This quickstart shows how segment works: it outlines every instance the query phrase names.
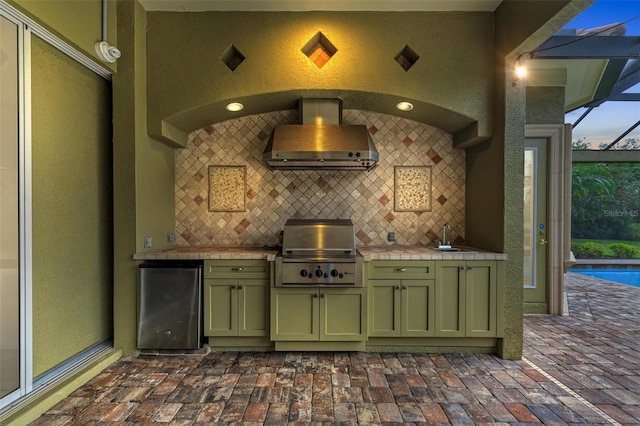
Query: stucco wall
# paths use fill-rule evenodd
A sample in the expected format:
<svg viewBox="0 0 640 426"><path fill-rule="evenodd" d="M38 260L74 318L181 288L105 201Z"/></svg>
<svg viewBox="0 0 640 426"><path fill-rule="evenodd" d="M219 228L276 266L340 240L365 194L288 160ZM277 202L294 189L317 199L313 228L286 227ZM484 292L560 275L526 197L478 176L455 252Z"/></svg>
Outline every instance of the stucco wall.
<svg viewBox="0 0 640 426"><path fill-rule="evenodd" d="M293 108L299 91L314 93L330 90L345 98L345 108L396 114L395 104L399 98L414 100L416 108L405 117L454 133L473 123L478 125L477 133L487 138L493 131L493 22L491 13L278 12L229 13L215 12L189 13L149 12L148 17L149 132L154 135L170 134L161 124L170 124L182 132L188 132L232 117L223 109L227 100L244 99L246 115ZM300 49L320 30L338 50L322 68L317 67ZM232 72L220 58L232 44L247 58ZM407 44L420 57L408 72L394 59Z"/></svg>
<svg viewBox="0 0 640 426"><path fill-rule="evenodd" d="M136 353L137 263L133 261L132 253L144 250L144 235L152 236L152 249L162 248L167 245L167 234L174 231L174 180L175 164L173 148L148 136L146 126L147 98L146 71L146 17L144 9L136 2L118 2L119 35L120 45L126 54L119 61L122 72L115 75L113 82L114 104L118 106L113 111L114 129L114 201L116 208L114 212L115 253L114 292L114 346L126 353Z"/></svg>
<svg viewBox="0 0 640 426"><path fill-rule="evenodd" d="M111 103L110 84L38 38L32 37L32 119L33 297L33 373L37 376L92 345L112 335L112 250L113 244L112 205Z"/></svg>
<svg viewBox="0 0 640 426"><path fill-rule="evenodd" d="M102 40L102 0L70 0L58 1L36 0L7 0L8 3L29 16L61 38L94 59L105 67L113 70L117 69L117 63L111 64L102 63L98 58L95 48L95 43ZM117 46L116 2L111 0L107 4L107 39L110 44Z"/></svg>
<svg viewBox="0 0 640 426"><path fill-rule="evenodd" d="M555 123L560 124L564 123L565 107L565 91L564 87L527 87L526 92L526 124L550 124Z"/></svg>

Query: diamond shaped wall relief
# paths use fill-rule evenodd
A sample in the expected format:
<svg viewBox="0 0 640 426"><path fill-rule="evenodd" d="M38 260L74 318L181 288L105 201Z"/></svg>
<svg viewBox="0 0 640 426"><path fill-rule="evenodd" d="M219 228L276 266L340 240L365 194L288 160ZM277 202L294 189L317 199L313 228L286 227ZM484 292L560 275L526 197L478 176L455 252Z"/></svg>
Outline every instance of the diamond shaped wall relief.
<svg viewBox="0 0 640 426"><path fill-rule="evenodd" d="M405 45L405 46L394 58L399 65L406 71L407 71L416 63L419 58L419 56L409 45Z"/></svg>
<svg viewBox="0 0 640 426"><path fill-rule="evenodd" d="M318 68L322 68L338 50L322 32L319 32L309 40L301 50L311 61L315 63Z"/></svg>
<svg viewBox="0 0 640 426"><path fill-rule="evenodd" d="M235 71L238 66L245 60L245 56L232 44L225 50L220 58L231 71Z"/></svg>

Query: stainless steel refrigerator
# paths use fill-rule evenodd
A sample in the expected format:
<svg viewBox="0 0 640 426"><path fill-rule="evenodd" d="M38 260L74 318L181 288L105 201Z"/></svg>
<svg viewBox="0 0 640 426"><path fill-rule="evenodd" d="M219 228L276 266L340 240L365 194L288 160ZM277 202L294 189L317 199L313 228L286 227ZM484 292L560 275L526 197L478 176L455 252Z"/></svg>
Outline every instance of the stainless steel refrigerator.
<svg viewBox="0 0 640 426"><path fill-rule="evenodd" d="M139 266L137 348L142 349L199 349L201 344L202 324L202 299L201 295L203 271L202 262L161 261L163 262L146 262Z"/></svg>

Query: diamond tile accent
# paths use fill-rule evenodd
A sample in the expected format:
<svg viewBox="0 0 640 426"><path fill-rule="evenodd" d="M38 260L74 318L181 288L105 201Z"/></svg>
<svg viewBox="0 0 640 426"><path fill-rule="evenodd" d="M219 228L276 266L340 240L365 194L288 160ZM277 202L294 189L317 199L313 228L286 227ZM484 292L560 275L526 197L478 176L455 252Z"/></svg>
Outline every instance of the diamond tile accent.
<svg viewBox="0 0 640 426"><path fill-rule="evenodd" d="M318 32L303 46L302 51L318 68L322 68L338 50L322 32Z"/></svg>
<svg viewBox="0 0 640 426"><path fill-rule="evenodd" d="M176 208L176 243L182 245L276 245L284 223L288 218L352 218L358 234L358 244L385 245L388 232L395 231L398 244L426 244L437 238L444 224L449 223L452 229L448 232L453 242L457 237L464 240L465 192L465 152L452 148L452 136L437 128L395 116L359 110L343 110L343 124L365 124L372 136L380 153L380 165L370 172L338 171L270 171L262 164L262 153L273 128L278 124L298 123L297 109L246 116L208 126L190 133L188 147L175 151L176 167L175 200ZM198 198L208 200L208 169L210 165L246 165L246 212L208 212L207 203L193 201ZM394 166L432 166L432 196L435 201L430 212L394 212ZM402 142L407 138L413 141L407 146Z"/></svg>
<svg viewBox="0 0 640 426"><path fill-rule="evenodd" d="M405 45L405 46L394 58L399 65L406 71L407 71L416 63L419 58L419 56L409 45Z"/></svg>
<svg viewBox="0 0 640 426"><path fill-rule="evenodd" d="M434 164L438 164L442 159L433 149L429 149L427 152L427 156L432 160Z"/></svg>

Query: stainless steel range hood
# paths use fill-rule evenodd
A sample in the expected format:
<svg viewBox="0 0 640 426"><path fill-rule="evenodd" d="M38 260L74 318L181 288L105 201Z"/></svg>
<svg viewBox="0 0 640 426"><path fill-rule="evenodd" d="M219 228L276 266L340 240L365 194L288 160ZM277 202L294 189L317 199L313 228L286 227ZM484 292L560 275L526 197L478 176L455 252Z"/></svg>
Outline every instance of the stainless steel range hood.
<svg viewBox="0 0 640 426"><path fill-rule="evenodd" d="M342 125L342 99L313 99L305 98L300 101L299 107L302 124L276 126L264 151L263 158L267 166L272 170L291 170L312 169L335 170L370 170L376 166L379 158L379 154L365 125Z"/></svg>

